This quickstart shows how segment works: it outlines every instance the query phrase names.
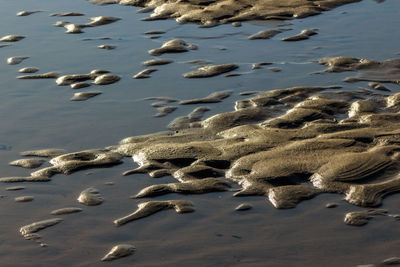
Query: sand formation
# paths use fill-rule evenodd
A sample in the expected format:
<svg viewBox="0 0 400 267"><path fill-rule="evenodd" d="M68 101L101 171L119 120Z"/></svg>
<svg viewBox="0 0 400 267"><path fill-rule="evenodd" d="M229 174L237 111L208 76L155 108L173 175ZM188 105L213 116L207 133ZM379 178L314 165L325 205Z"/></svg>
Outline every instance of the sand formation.
<svg viewBox="0 0 400 267"><path fill-rule="evenodd" d="M350 3L358 2L361 0L320 0L316 1L302 0L282 0L278 1L272 0L241 0L237 1L231 0L191 0L185 1L165 0L90 0L88 1L98 4L117 4L141 7L147 12L153 12L149 17L143 20L155 20L172 18L181 23L198 23L204 26L214 26L220 24L260 19L283 19L302 18L319 14L324 11L330 10L338 6Z"/></svg>
<svg viewBox="0 0 400 267"><path fill-rule="evenodd" d="M237 101L234 111L218 114L203 120L208 107L197 107L189 115L177 118L168 125L170 132L166 132L125 138L117 145L100 150L96 149L70 153L56 149L30 151L22 152L22 156L47 157L52 166L35 170L27 177L2 177L0 182L48 182L56 174L68 174L82 169L106 167L122 163L122 157L130 157L140 167L125 171L123 175L145 173L154 178L173 176L178 181L171 183L157 183L139 190L130 198L141 199L174 193L183 194L201 194L219 191L231 191L236 197L254 195L266 197L273 206L279 209L293 208L301 201L323 193L340 193L349 203L364 207L377 207L385 195L400 191L399 161L400 157L400 129L399 125L400 93L384 95L391 91L380 83L400 84L400 59L394 59L381 62L365 59L340 57L320 59L319 63L327 66L326 72L358 71L358 76L347 78L346 82L370 81L371 90L351 91L341 91L338 86L312 87L302 86L262 92L248 99ZM165 0L90 0L99 4L123 4L143 7L143 11L154 11L147 20L174 18L180 23L193 22L207 27L229 22L240 27L239 21L259 19L282 19L301 18L318 14L341 5L361 1L357 0L322 0L318 1L300 0L253 0L249 1L215 0L210 1L196 0L181 1ZM19 76L18 79L56 79L57 86L68 85L73 89L81 89L91 85L85 81L92 80L94 85L107 85L119 81L120 77L103 70L95 70L87 74L75 74L60 76L57 72ZM114 220L115 225L120 226L163 210L172 209L179 213L194 212L194 204L187 200L152 200L139 203L138 208L128 215ZM232 71L240 67L235 64L212 65L208 64L184 75L185 78L206 78ZM74 24L67 22L57 22L56 26L66 27L67 33L82 33L82 29L117 22L119 18L98 15L85 24ZM197 46L178 39L166 41L161 47L148 51L151 56L159 56L165 53L179 53L197 49ZM347 213L344 220L349 225L363 225L375 216L393 216L385 210L370 209ZM36 232L59 223L62 219L56 218L36 222L19 228L21 233L28 240L41 240ZM213 93L209 96L181 101L180 105L210 103L217 103L230 96L233 91L228 90ZM98 206L105 200L97 189L90 187L83 191L77 201L88 206ZM100 260L105 262L133 254L136 248L130 244L118 244ZM16 166L35 169L40 167L46 160L40 158L23 158L9 163ZM152 103L158 110L157 117L166 116L178 107L166 105L177 100L160 98L158 103ZM317 29L306 29L297 35L281 39L286 42L304 40L317 33ZM288 29L280 29L257 32L248 39L268 39ZM100 90L75 93L71 100L82 101L101 94ZM51 211L51 215L64 215L84 211L80 208L67 207ZM170 64L174 60L166 59L153 59L143 62L144 67ZM14 42L22 40L23 36L9 35L1 38L0 42ZM133 78L147 78L157 69L144 69ZM10 65L18 64L29 57L12 57L7 60ZM81 13L70 12L53 14L58 17L83 16ZM237 211L249 210L253 207L245 202L236 207ZM22 202L33 201L33 196L19 196L14 201ZM37 68L30 67L21 69L21 73L37 73ZM272 63L262 62L253 64L253 70ZM27 16L41 11L27 11L16 14L20 16ZM101 49L111 50L117 47L110 45L99 45ZM12 191L23 190L22 185L6 189ZM164 34L161 30L146 34ZM227 74L235 77L239 73ZM270 68L272 72L280 68Z"/></svg>
<svg viewBox="0 0 400 267"><path fill-rule="evenodd" d="M293 208L300 201L325 192L342 194L348 202L359 206L374 207L380 204L384 195L400 191L399 161L400 157L399 128L400 94L384 95L364 89L360 91L342 91L336 86L324 87L294 87L263 92L253 97L235 102L235 111L218 114L204 120L200 119L208 109L204 107L198 107L188 116L175 119L169 126L172 132L125 138L119 145L108 147L108 151L92 150L60 155L58 150L25 151L22 155L35 155L50 156L52 166L32 172L30 177L12 177L0 178L3 182L47 180L56 173L68 174L82 168L97 167L118 164L123 156L131 158L140 166L123 174L147 173L152 177L172 176L179 182L153 185L143 189L133 197L140 198L172 193L193 194L231 190L238 185L235 196L257 195L264 196L277 208ZM395 60L379 62L346 58L321 59L336 71L359 70L361 77L365 71L376 74L370 76L369 80L382 80L397 83ZM171 207L171 203L163 203L162 209ZM370 62L367 67L360 67L361 62ZM231 92L223 92L222 98Z"/></svg>

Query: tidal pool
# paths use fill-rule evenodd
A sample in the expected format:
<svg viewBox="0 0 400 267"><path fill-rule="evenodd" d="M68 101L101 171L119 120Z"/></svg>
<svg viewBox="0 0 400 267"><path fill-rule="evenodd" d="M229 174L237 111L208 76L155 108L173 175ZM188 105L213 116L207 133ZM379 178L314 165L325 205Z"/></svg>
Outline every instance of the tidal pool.
<svg viewBox="0 0 400 267"><path fill-rule="evenodd" d="M392 257L399 257L398 158L399 67L393 59L400 58L398 27L399 1L332 1L331 11L321 12L314 8L300 9L295 20L247 20L231 25L227 14L222 21L204 21L207 28L199 28L197 24L179 24L172 19L145 21L151 13L137 13L139 7L116 5L95 5L84 0L64 1L4 1L0 2L0 38L13 35L20 38L4 38L0 46L0 122L0 177L13 177L21 183L0 183L0 248L1 266L97 266L101 265L120 266L188 266L355 266L365 264L378 264ZM225 65L237 67L212 77L186 79L183 75L207 66ZM172 40L184 40L186 52L158 55L147 53ZM87 206L78 202L79 195L89 187L101 193L101 205ZM84 75L87 83L84 87L58 86L55 78L74 74ZM291 42L283 42L306 29L315 29L317 33L308 39ZM59 25L83 25L82 33L66 34L64 28L52 26L62 20ZM146 80L131 78L144 69L143 62L149 62L153 71ZM95 97L82 101L70 101L74 93L102 92ZM105 71L118 78L101 85L91 82ZM39 75L39 79L18 79L20 69L29 67L39 71L22 75ZM129 248L114 251L113 261L100 261L112 248L120 244ZM132 213L135 220L120 226L113 223ZM262 31L275 32L267 38L248 38ZM92 26L89 18L116 18ZM7 58L27 57L16 65L7 65ZM20 203L14 199L30 195L35 201ZM19 231L33 225L38 232L24 232L25 239ZM345 225L344 220L361 224L367 224L361 227ZM252 209L239 211L235 208L244 203ZM53 212L71 206L76 212ZM114 46L113 50L97 49L99 45ZM179 13L180 22L193 20ZM281 9L284 19L294 14ZM367 210L383 201L379 209ZM10 190L11 186L21 186L22 190ZM250 140L252 145L236 145ZM107 161L107 155L114 155L112 162ZM166 12L159 18L170 18ZM166 58L169 64L156 60ZM305 17L310 12L320 15Z"/></svg>

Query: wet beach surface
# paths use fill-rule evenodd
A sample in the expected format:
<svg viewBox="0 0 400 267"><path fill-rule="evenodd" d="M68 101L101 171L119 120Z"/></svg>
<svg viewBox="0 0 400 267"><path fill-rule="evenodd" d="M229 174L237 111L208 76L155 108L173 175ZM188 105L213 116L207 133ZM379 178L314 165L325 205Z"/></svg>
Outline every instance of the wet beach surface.
<svg viewBox="0 0 400 267"><path fill-rule="evenodd" d="M22 157L19 152L53 147L65 149L67 153L91 149L101 149L116 144L125 137L143 135L167 130L167 125L177 117L186 116L197 107L208 106L203 118L234 110L235 102L256 96L240 96L242 92L267 91L298 86L341 86L341 89L327 89L328 92L342 91L355 92L365 88L382 98L399 92L400 86L394 82L381 84L392 92L371 89L366 81L350 83L342 81L348 77L367 77L372 74L354 66L355 72L323 72L328 68L316 62L322 58L345 57L383 61L400 57L397 15L400 5L396 0L389 0L379 3L368 0L342 6L316 16L292 20L241 22L241 28L226 24L211 28L200 28L194 24L178 24L173 20L140 21L150 15L136 12L138 8L118 5L97 6L84 1L4 2L0 11L1 36L14 35L26 37L16 42L0 42L11 46L0 47L1 69L0 141L1 177L27 177L33 170L7 165ZM130 157L125 157L117 164L103 168L83 169L67 175L55 174L49 182L0 183L0 206L2 214L0 237L1 257L5 266L38 266L42 265L95 266L101 265L124 266L156 266L160 264L183 266L190 264L201 266L355 266L363 264L378 264L390 257L399 256L398 222L393 215L400 213L397 194L385 196L382 207L392 216L373 215L364 227L347 226L343 221L346 213L367 209L347 203L342 194L321 194L300 203L294 209L276 209L265 196L234 197L232 191L197 194L168 194L142 199L129 198L148 186L179 182L169 175L155 180L145 172L123 177L122 173L137 167ZM89 87L75 90L68 86L58 86L54 79L16 79L21 75L31 75L55 72L60 75L87 74L96 69L104 69L121 79L105 86L92 84L95 77L88 78ZM152 200L185 200L193 203L194 212L179 214L172 208L118 227L112 222L135 211L139 203ZM64 28L52 26L60 20L87 25L90 17L107 16L121 19L106 25L82 28L82 34L67 34ZM182 76L202 66L200 60L212 65L235 64L239 68L208 78L188 79ZM37 233L41 236L37 241L27 240L19 233L20 227L45 220L58 218L63 219ZM159 48L169 40L184 40L186 52L152 56L147 51ZM132 255L113 261L99 261L117 244L132 244L136 248ZM93 186L105 201L88 207L77 200L82 191ZM317 34L299 42L283 42L283 38L294 36L306 29L318 29ZM269 39L248 40L258 31L278 29L287 29ZM99 95L85 101L69 101L75 92L102 91ZM158 58L172 59L172 64L143 66L142 62ZM159 107L178 107L161 117L154 117L158 111L152 104L159 101ZM52 215L52 211L68 207L82 208L81 212ZM135 79L131 77L147 68L158 69L143 79ZM227 91L232 93L226 98L210 100L209 94ZM15 65L6 64L9 57L30 57ZM25 67L39 68L37 73L20 74L18 70ZM52 13L79 12L85 16L50 16ZM251 210L235 211L240 203L251 203ZM26 16L15 16L22 10L42 11ZM15 197L32 196L31 202L16 202ZM112 45L115 49L98 49L99 45ZM259 68L253 68L253 63L269 62ZM6 190L17 185L24 186L22 190ZM337 208L326 208L327 203L337 203ZM377 111L385 111L379 99ZM51 166L46 159L41 168ZM277 117L290 107L277 111ZM236 183L229 190L241 188ZM342 119L348 114L339 114L337 118ZM268 68L279 68L279 73ZM365 99L375 97L369 93Z"/></svg>

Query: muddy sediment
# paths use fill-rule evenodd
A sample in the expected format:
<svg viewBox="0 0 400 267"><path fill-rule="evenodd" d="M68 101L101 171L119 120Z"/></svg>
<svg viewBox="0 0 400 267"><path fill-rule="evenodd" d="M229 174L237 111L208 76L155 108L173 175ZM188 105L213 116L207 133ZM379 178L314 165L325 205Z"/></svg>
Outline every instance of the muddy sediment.
<svg viewBox="0 0 400 267"><path fill-rule="evenodd" d="M182 40L178 39L175 39L167 41L161 47L149 50L148 53L151 55L155 56L159 56L165 53L179 53L186 52L190 50L191 50L191 45Z"/></svg>
<svg viewBox="0 0 400 267"><path fill-rule="evenodd" d="M79 24L60 21L55 23L54 26L59 27L63 27L66 29L66 33L73 34L78 34L83 33L83 29L86 28L95 27L105 25L116 22L116 21L120 20L120 18L109 16L96 16L98 17L93 17L89 18L90 22L83 24ZM83 16L83 14L79 13L71 12L66 13L54 14L51 16L64 17L79 16Z"/></svg>
<svg viewBox="0 0 400 267"><path fill-rule="evenodd" d="M152 77L150 75L150 74L158 70L156 69L146 69L144 70L143 70L133 76L134 79L143 79Z"/></svg>
<svg viewBox="0 0 400 267"><path fill-rule="evenodd" d="M293 208L302 200L311 198L322 193L337 193L343 195L346 201L355 205L369 207L378 206L385 195L400 191L400 178L396 173L399 169L399 123L400 97L382 95L370 100L364 100L362 94L357 91L342 93L337 86L330 87L295 87L264 92L251 98L237 101L235 111L218 114L206 119L201 119L207 108L197 108L186 117L177 118L169 127L176 132L171 133L134 137L122 140L120 144L108 148L110 152L94 151L85 151L57 156L50 161L54 166L32 172L31 177L50 177L56 173L71 173L77 169L119 163L122 156L131 157L139 167L123 174L148 173L151 177L173 176L179 183L164 184L147 187L138 193L137 197L151 196L172 193L183 193L188 194L227 190L230 185L225 182L226 177L241 188L234 196L257 195L265 196L275 208Z"/></svg>
<svg viewBox="0 0 400 267"><path fill-rule="evenodd" d="M96 188L91 187L82 191L77 200L81 203L85 205L90 206L100 205L104 200L100 193Z"/></svg>
<svg viewBox="0 0 400 267"><path fill-rule="evenodd" d="M238 68L238 65L234 64L222 64L220 65L208 65L200 67L196 70L191 72L186 73L182 76L185 78L204 78L216 76L222 74L229 72Z"/></svg>
<svg viewBox="0 0 400 267"><path fill-rule="evenodd" d="M48 72L46 73L30 75L25 75L17 76L17 79L57 79L59 77L59 73L57 72Z"/></svg>
<svg viewBox="0 0 400 267"><path fill-rule="evenodd" d="M285 19L302 18L319 14L323 12L345 4L357 2L361 0L321 0L317 1L299 0L286 0L282 1L260 0L243 1L221 0L214 1L198 0L181 1L165 0L158 1L150 0L137 1L135 0L89 0L90 2L98 4L117 4L135 6L141 7L147 11L152 11L151 15L143 20L149 21L172 18L181 23L198 23L207 27L214 26L220 24L260 19L262 20L269 19Z"/></svg>
<svg viewBox="0 0 400 267"><path fill-rule="evenodd" d="M125 257L130 255L133 254L136 248L133 245L129 244L120 244L115 246L100 260L103 261L110 261L118 259L122 257Z"/></svg>
<svg viewBox="0 0 400 267"><path fill-rule="evenodd" d="M230 90L225 90L227 91L223 91L215 92L206 97L202 98L198 98L186 100L183 100L179 103L182 105L197 104L212 103L216 103L220 102L224 99L228 97L232 94L232 91Z"/></svg>
<svg viewBox="0 0 400 267"><path fill-rule="evenodd" d="M302 30L299 34L292 36L283 38L282 41L291 41L289 42L305 40L309 39L309 37L317 34L317 30L315 29L304 29L306 30Z"/></svg>
<svg viewBox="0 0 400 267"><path fill-rule="evenodd" d="M25 168L37 168L41 166L45 161L42 159L32 158L28 158L30 159L21 159L13 161L9 163L10 165L17 166Z"/></svg>
<svg viewBox="0 0 400 267"><path fill-rule="evenodd" d="M358 110L350 118L338 119L347 114L353 105L350 100L358 99L357 92L345 97L338 92L325 92L331 88L313 87L295 87L286 89L269 91L247 100L238 101L234 112L219 114L192 125L188 124L173 127L181 131L172 135L156 135L137 142L134 137L122 141L120 145L111 147L111 150L131 157L141 167L128 173L147 172L152 176L170 175L185 183L208 177L222 178L227 177L243 188L234 195L265 195L276 208L293 208L300 201L324 192L343 194L348 202L362 206L378 206L385 195L400 190L400 179L392 174L398 169L398 155L399 147L396 141L400 133L397 127L397 108L389 108L387 102L394 96L385 96L373 103L375 110ZM158 193L176 192L176 185L170 184L147 188L138 194L152 194L152 190ZM283 104L291 106L287 111L274 109ZM373 179L379 179L375 183L361 184L364 179ZM301 185L305 182L312 182L311 186ZM378 109L381 114L374 114ZM389 105L397 106L398 102ZM147 147L146 142L152 145Z"/></svg>
<svg viewBox="0 0 400 267"><path fill-rule="evenodd" d="M68 214L81 212L82 210L81 208L73 207L65 207L67 208L56 209L58 210L54 210L49 214L56 215L63 215Z"/></svg>
<svg viewBox="0 0 400 267"><path fill-rule="evenodd" d="M150 66L163 65L169 64L173 62L173 60L169 59L163 59L159 58L161 59L156 59L148 60L143 62L142 65L146 66Z"/></svg>
<svg viewBox="0 0 400 267"><path fill-rule="evenodd" d="M43 12L41 11L19 11L21 12L17 12L16 15L19 16L28 16L39 12Z"/></svg>
<svg viewBox="0 0 400 267"><path fill-rule="evenodd" d="M5 36L4 36L0 38L0 42L16 42L21 40L25 38L25 36L13 35L7 35Z"/></svg>
<svg viewBox="0 0 400 267"><path fill-rule="evenodd" d="M344 222L349 225L356 226L361 226L367 224L369 220L378 215L385 216L387 215L387 210L379 209L370 209L372 210L350 212L345 215Z"/></svg>
<svg viewBox="0 0 400 267"><path fill-rule="evenodd" d="M30 202L34 200L34 197L32 196L20 196L18 197L17 197L14 199L16 203L17 202Z"/></svg>
<svg viewBox="0 0 400 267"><path fill-rule="evenodd" d="M17 72L22 73L37 73L35 72L39 71L39 69L34 67L24 67L26 68L22 68Z"/></svg>
<svg viewBox="0 0 400 267"><path fill-rule="evenodd" d="M400 59L391 59L381 62L369 59L362 59L346 57L335 57L331 58L324 58L319 60L318 62L323 65L327 66L326 72L335 72L358 71L358 76L354 77L350 77L345 79L346 82L352 82L365 81L376 82L389 83L400 84ZM379 88L383 88L373 84L374 89ZM386 91L388 90L382 89Z"/></svg>
<svg viewBox="0 0 400 267"><path fill-rule="evenodd" d="M205 194L213 192L226 192L234 197L249 196L261 196L277 209L287 209L296 207L298 203L324 193L341 195L350 204L367 208L379 206L386 195L400 192L400 123L400 94L391 87L400 84L399 59L393 59L381 62L365 59L340 57L321 59L318 63L327 66L326 72L339 72L352 71L357 77L346 78L346 82L370 81L369 88L360 90L355 85L353 91L346 91L336 86L300 86L274 90L242 92L251 97L237 101L232 111L218 114L204 118L210 107L197 107L188 115L176 118L167 126L170 131L140 136L127 137L118 144L104 148L67 153L62 150L40 150L23 152L21 155L46 158L26 158L14 161L9 164L26 168L38 168L48 160L47 167L28 172L27 176L0 177L0 182L48 182L56 174L68 175L82 169L110 167L122 163L123 157L132 158L132 166L126 166L123 175L148 174L151 178L172 177L177 181L151 182L143 188L132 188L131 202L161 196L164 200L154 199L139 203L137 209L123 217L115 219L114 224L119 226L171 208L178 213L193 212L196 204L184 199L193 194ZM259 19L291 19L315 15L341 5L355 2L359 0L282 1L278 4L270 0L234 1L168 1L92 0L100 4L116 3L143 7L143 11L154 11L147 20L174 18L180 23L193 22L208 26L234 22L234 26L240 26L240 21ZM119 81L120 77L101 70L96 70L86 74L76 74L60 76L56 72L19 76L18 79L56 79L57 85L68 85L73 89L80 89L93 85L107 85ZM218 65L202 65L195 71L183 74L185 78L211 77L226 73L236 77L240 73L228 73L238 68L237 64ZM385 210L369 209L347 213L343 222L349 225L362 226L376 216L391 216ZM179 53L194 50L196 46L179 39L174 39L164 43L161 47L149 50L150 55L159 56L165 53ZM66 28L68 33L82 33L84 28L105 25L120 19L112 17L99 16L84 24L61 22L57 25ZM35 232L63 221L57 218L38 222L22 227L20 231L26 239L41 239ZM205 97L182 100L179 105L217 103L233 94L232 89L213 93ZM77 200L82 204L89 206L99 205L105 200L97 189L91 187L81 192ZM101 260L108 261L131 255L136 250L132 244L115 245ZM148 99L160 101L151 105L159 111L154 117L166 116L178 108L167 104L178 100L160 97ZM264 30L250 36L249 40L273 38L287 29ZM317 34L317 30L304 30L300 34L281 39L285 41L300 41ZM71 101L83 101L100 94L100 90L74 93ZM51 211L51 215L64 215L81 212L82 208L68 207ZM174 60L157 58L142 62L145 67L170 64ZM247 202L231 207L231 212L251 210L253 206ZM133 76L137 79L147 78L157 69L146 69ZM23 36L5 36L0 41L11 42L21 40ZM252 69L260 69L273 63L262 62L253 64ZM84 14L71 12L54 14L58 16L80 16ZM38 72L37 68L26 68L19 72L28 74ZM116 46L100 44L99 48L111 50ZM33 200L32 196L22 196L21 201ZM8 187L10 191L24 189L18 186ZM163 34L165 31L152 31L145 34ZM336 207L337 203L327 203L326 208ZM281 68L267 68L273 72L280 72ZM389 89L381 83L391 83ZM180 199L173 198L178 194Z"/></svg>
<svg viewBox="0 0 400 267"><path fill-rule="evenodd" d="M23 61L29 58L30 57L21 56L17 56L15 57L11 57L7 59L7 64L11 65L15 65L19 64Z"/></svg>
<svg viewBox="0 0 400 267"><path fill-rule="evenodd" d="M170 200L166 201L150 201L138 204L138 209L134 212L128 215L118 219L114 220L114 225L120 226L129 222L146 217L163 210L170 209L174 209L178 213L185 213L194 212L193 205L190 201L182 200Z"/></svg>
<svg viewBox="0 0 400 267"><path fill-rule="evenodd" d="M50 227L59 223L63 220L59 218L55 218L53 219L49 219L32 223L33 224L26 225L20 228L20 233L24 236L26 236L30 234L35 233L43 229Z"/></svg>
<svg viewBox="0 0 400 267"><path fill-rule="evenodd" d="M283 29L281 30L266 30L260 31L256 33L249 36L248 39L250 40L265 39L269 39L273 37L278 34L282 33L282 32L287 30L288 29Z"/></svg>

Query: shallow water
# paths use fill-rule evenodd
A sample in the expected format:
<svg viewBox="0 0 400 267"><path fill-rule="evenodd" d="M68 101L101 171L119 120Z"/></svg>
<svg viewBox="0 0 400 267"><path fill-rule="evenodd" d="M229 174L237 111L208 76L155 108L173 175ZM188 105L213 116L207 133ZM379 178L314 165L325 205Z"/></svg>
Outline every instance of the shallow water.
<svg viewBox="0 0 400 267"><path fill-rule="evenodd" d="M180 106L172 114L159 118L152 117L158 112L145 97L165 96L180 100L204 97L216 91L233 90L233 94L221 103L206 105L212 109L205 116L232 110L236 100L244 98L238 94L244 91L275 89L301 85L313 86L341 85L348 91L368 86L366 82L354 84L343 83L342 79L353 74L343 73L310 74L325 69L314 61L323 57L344 56L382 60L398 57L400 39L397 33L399 2L394 0L378 3L368 0L340 7L318 16L285 22L284 28L292 29L267 40L248 40L247 37L261 30L272 29L271 22L243 23L241 28L224 25L213 28L202 29L194 25L178 25L172 20L145 22L139 21L148 14L135 14L136 8L115 5L97 6L81 0L67 1L8 1L0 3L0 36L11 34L27 36L22 40L0 49L0 96L2 100L0 107L0 163L1 176L25 176L27 171L7 164L18 158L21 151L51 147L63 148L70 152L116 144L121 138L166 130L166 125L175 117L188 114L195 106ZM319 266L354 266L360 264L377 263L392 256L398 256L398 222L388 217L376 217L366 226L359 228L349 227L343 223L344 212L360 209L341 200L342 196L325 194L299 204L295 210L277 210L262 197L234 198L229 192L200 195L172 195L174 199L189 199L195 203L195 213L177 214L172 210L164 211L121 227L115 227L111 221L135 210L138 201L128 198L143 188L155 183L176 182L170 177L154 180L143 174L125 177L120 174L133 166L131 159L125 158L123 164L109 168L84 170L68 175L57 175L49 183L25 183L26 189L19 191L5 191L9 184L0 184L0 208L2 212L0 239L2 266L38 266L43 265L96 266L100 264L154 266L163 263L167 265L230 266ZM122 78L118 83L104 86L90 86L88 90L100 90L104 93L84 102L69 101L75 91L67 87L57 86L54 80L17 80L18 69L30 66L40 68L39 73L56 71L62 74L88 73L93 69L106 69ZM136 80L131 77L145 68L140 62L153 58L146 52L175 37L197 45L200 49L178 54L166 54L161 57L174 59L174 63L162 66L147 79ZM49 245L43 249L35 242L24 240L18 231L20 227L36 221L53 218L52 210L71 206L82 207L84 212L62 216L64 221L40 232L43 242ZM206 60L214 64L236 63L240 68L232 73L244 73L236 78L220 76L195 80L182 78L182 74L192 70L193 65L185 62L196 59ZM85 34L64 34L65 29L51 26L59 19L77 23L86 23L89 17L100 15L119 17L120 21L107 25L84 29ZM100 260L114 244L132 242L137 249L133 255L114 262L101 263ZM97 187L106 201L99 206L83 207L76 201L81 191L91 186ZM284 37L291 36L306 28L318 28L318 34L305 41L290 43L279 41ZM398 214L397 195L385 198L383 207ZM69 11L85 13L83 17L50 17L49 14ZM30 56L18 65L7 65L6 59L13 56ZM242 202L252 203L253 209L238 213L233 209ZM150 39L144 33L151 30L166 30L159 39ZM14 201L15 196L34 195L33 202L19 203ZM44 10L26 17L18 17L14 14L22 10ZM251 70L251 64L264 61L274 63L259 70ZM116 45L116 50L97 49L100 44ZM334 209L324 208L327 202L336 202L340 205ZM81 40L82 38L109 37L113 40ZM400 87L388 83L388 87L397 93ZM271 72L267 67L279 67L282 72ZM172 196L160 196L155 199L170 199ZM111 180L115 185L106 185Z"/></svg>

